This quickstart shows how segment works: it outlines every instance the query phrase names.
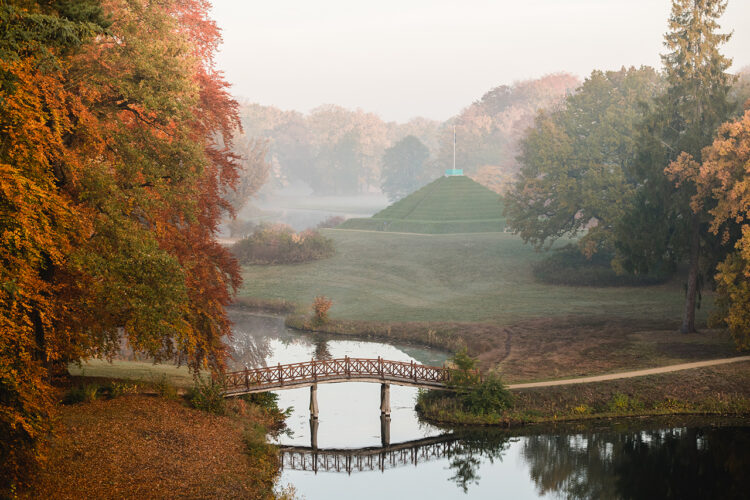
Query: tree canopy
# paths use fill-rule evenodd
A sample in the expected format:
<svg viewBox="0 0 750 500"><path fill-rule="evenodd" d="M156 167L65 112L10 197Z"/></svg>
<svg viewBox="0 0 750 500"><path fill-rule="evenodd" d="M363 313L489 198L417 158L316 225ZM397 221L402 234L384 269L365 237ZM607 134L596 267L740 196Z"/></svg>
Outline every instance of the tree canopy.
<svg viewBox="0 0 750 500"><path fill-rule="evenodd" d="M643 122L638 143L639 147L633 175L637 183L637 190L632 208L622 220L618 230L618 265L630 272L645 273L657 268L674 267L681 262L688 262L689 270L686 280L686 301L681 332L695 332L695 310L699 296L700 270L711 265L711 247L715 246L707 229L707 221L690 209L690 201L696 190L694 183L684 182L678 188L664 173L665 168L683 152L700 159L701 150L711 142L719 125L727 120L735 107L729 99L733 78L727 71L732 61L721 55L720 48L731 36L719 32L718 19L726 9L726 0L674 0L664 44L668 51L662 58L667 87Z"/></svg>
<svg viewBox="0 0 750 500"><path fill-rule="evenodd" d="M630 172L637 147L637 128L643 119L647 104L660 92L661 80L653 68L643 67L604 72L594 71L574 93L568 96L560 106L540 113L522 141L519 159L521 164L519 181L506 198L506 211L511 225L524 239L538 247L551 244L557 238L582 232L587 233L581 243L589 255L603 247L611 250L614 227L627 209L636 187Z"/></svg>
<svg viewBox="0 0 750 500"><path fill-rule="evenodd" d="M66 371L68 363L94 356L112 356L124 338L132 348L156 359L182 358L193 368L223 369L224 337L230 333L224 307L241 280L235 260L214 239L220 216L233 208L225 199L237 180L238 157L231 151L232 137L239 124L236 102L228 95L227 84L214 67L213 56L220 41L220 32L208 16L209 3L203 0L95 0L50 2L19 0L0 3L0 128L3 132L0 153L0 443L2 479L13 481L38 455L38 437L48 429L52 376Z"/></svg>
<svg viewBox="0 0 750 500"><path fill-rule="evenodd" d="M722 124L714 141L702 151L702 162L698 163L690 154L684 153L668 167L667 171L671 178L679 184L690 182L695 184L697 189L691 200L691 208L697 214L706 214L710 221L710 230L728 249L728 255L717 266L715 276L719 307L714 319L718 323L729 327L739 347L746 349L750 347L750 109L740 119Z"/></svg>

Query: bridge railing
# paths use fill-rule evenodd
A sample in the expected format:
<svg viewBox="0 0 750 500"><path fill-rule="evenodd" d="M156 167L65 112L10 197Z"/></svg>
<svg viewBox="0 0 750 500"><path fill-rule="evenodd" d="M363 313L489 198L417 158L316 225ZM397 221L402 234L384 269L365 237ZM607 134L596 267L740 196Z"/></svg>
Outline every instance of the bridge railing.
<svg viewBox="0 0 750 500"><path fill-rule="evenodd" d="M348 473L390 469L410 465L415 466L419 464L451 455L456 446L455 438L439 436L380 448L367 448L359 450L331 450L294 447L281 447L279 454L282 468L292 470L304 470L316 472L343 472Z"/></svg>
<svg viewBox="0 0 750 500"><path fill-rule="evenodd" d="M391 361L380 358L355 358L346 357L324 360L317 360L245 370L227 373L224 381L227 392L232 392L256 390L265 387L282 387L286 385L297 385L321 381L364 378L376 378L388 381L440 386L448 385L452 377L453 370L449 368L424 365L412 362Z"/></svg>

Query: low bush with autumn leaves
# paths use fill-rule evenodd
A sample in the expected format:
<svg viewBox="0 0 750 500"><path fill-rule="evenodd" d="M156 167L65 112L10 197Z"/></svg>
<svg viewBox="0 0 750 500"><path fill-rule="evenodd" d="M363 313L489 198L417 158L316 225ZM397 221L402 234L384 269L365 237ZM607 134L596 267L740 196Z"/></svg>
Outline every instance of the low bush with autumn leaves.
<svg viewBox="0 0 750 500"><path fill-rule="evenodd" d="M297 233L289 226L282 224L275 224L271 225L261 225L251 234L233 245L232 251L240 263L245 265L256 264L288 264L308 262L329 257L334 254L333 241L314 230L308 230Z"/></svg>

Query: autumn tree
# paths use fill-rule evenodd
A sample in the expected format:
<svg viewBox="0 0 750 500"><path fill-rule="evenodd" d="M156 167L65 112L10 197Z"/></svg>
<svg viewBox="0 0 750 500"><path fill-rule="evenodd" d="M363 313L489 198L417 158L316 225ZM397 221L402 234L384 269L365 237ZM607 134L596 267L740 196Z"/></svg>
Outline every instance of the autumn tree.
<svg viewBox="0 0 750 500"><path fill-rule="evenodd" d="M739 348L750 349L750 109L739 119L722 125L714 142L701 152L702 163L698 163L689 153L683 153L668 167L667 173L678 186L688 182L696 185L696 191L691 200L691 207L696 216L709 216L709 229L727 248L729 253L716 268L715 281L718 294L718 310L714 319L729 328Z"/></svg>
<svg viewBox="0 0 750 500"><path fill-rule="evenodd" d="M695 312L699 290L701 263L709 256L708 248L714 245L707 230L707 221L690 209L690 200L697 190L692 182L683 182L678 189L664 174L664 169L684 152L696 159L700 158L702 148L711 143L718 126L728 118L733 106L728 97L733 78L726 72L732 62L721 54L720 48L731 36L719 32L718 19L726 8L727 0L674 0L664 44L668 51L662 58L667 88L646 118L639 139L638 157L632 172L637 188L632 209L621 220L617 230L618 265L629 272L646 273L656 268L675 267L678 262L687 261L686 297L681 332L695 332Z"/></svg>
<svg viewBox="0 0 750 500"><path fill-rule="evenodd" d="M644 67L604 72L595 70L575 92L567 97L559 107L540 112L535 122L521 142L519 181L505 199L506 211L511 226L526 241L540 248L563 236L584 235L580 242L582 248L589 255L602 249L612 251L613 229L631 204L636 185L630 174L637 147L637 128L643 119L645 105L659 93L662 81L652 68Z"/></svg>
<svg viewBox="0 0 750 500"><path fill-rule="evenodd" d="M208 17L209 2L201 0L130 0L33 2L20 1L0 3L0 130L4 131L0 154L0 445L3 481L15 481L37 457L36 442L47 427L51 398L50 377L66 371L67 363L95 356L113 356L124 336L132 348L158 359L184 358L194 370L207 367L221 371L225 357L222 337L231 333L224 308L241 279L232 256L214 240L220 215L233 209L224 196L237 180L237 157L231 148L233 132L238 128L237 104L229 96L226 83L213 66L213 55L220 40L219 30Z"/></svg>
<svg viewBox="0 0 750 500"><path fill-rule="evenodd" d="M388 197L390 201L395 201L417 190L425 182L425 165L429 157L429 150L420 140L413 136L407 136L385 151L382 160L381 189Z"/></svg>

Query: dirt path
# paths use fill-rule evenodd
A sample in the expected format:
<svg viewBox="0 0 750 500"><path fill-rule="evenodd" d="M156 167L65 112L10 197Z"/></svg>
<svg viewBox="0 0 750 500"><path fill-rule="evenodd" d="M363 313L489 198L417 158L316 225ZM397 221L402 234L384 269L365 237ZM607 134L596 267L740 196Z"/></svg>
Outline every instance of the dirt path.
<svg viewBox="0 0 750 500"><path fill-rule="evenodd" d="M587 383L620 379L637 377L671 372L712 366L745 361L750 361L750 356L737 357L711 360L697 362L685 363L654 368L587 377L539 382L515 384L508 385L508 389L517 389L558 386L565 385Z"/></svg>

